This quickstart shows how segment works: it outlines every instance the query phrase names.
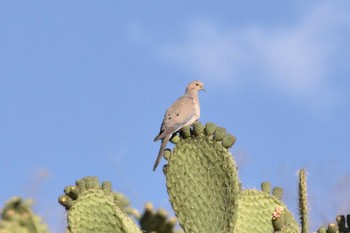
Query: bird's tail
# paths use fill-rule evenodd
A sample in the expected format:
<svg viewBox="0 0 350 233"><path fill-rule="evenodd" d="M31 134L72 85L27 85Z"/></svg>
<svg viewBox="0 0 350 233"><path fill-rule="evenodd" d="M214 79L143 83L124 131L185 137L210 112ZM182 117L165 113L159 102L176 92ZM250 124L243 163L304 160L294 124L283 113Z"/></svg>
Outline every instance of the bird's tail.
<svg viewBox="0 0 350 233"><path fill-rule="evenodd" d="M160 139L161 135L160 133L159 135L158 135L154 138L154 142L158 141Z"/></svg>
<svg viewBox="0 0 350 233"><path fill-rule="evenodd" d="M156 169L159 164L160 160L164 153L165 148L171 136L171 134L162 139L161 147L160 148L158 155L153 168L153 171L157 170Z"/></svg>

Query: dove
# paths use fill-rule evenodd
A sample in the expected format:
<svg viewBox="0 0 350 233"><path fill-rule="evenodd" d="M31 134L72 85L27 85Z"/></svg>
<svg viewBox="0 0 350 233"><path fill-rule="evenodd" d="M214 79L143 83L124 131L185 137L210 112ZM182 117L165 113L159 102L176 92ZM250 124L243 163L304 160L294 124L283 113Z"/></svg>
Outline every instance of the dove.
<svg viewBox="0 0 350 233"><path fill-rule="evenodd" d="M153 169L155 171L159 163L161 158L164 153L165 147L173 134L185 126L190 126L198 120L200 116L200 108L198 96L198 91L202 90L205 91L204 86L202 82L197 80L188 84L185 94L179 98L169 107L165 113L161 126L159 134L155 137L154 141L162 140L160 149L156 160Z"/></svg>

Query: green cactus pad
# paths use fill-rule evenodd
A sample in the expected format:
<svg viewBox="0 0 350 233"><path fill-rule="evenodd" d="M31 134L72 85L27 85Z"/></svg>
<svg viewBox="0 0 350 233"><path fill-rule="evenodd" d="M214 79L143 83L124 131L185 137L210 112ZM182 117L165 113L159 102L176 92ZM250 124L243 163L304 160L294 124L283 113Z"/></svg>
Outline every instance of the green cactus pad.
<svg viewBox="0 0 350 233"><path fill-rule="evenodd" d="M187 134L177 143L169 159L166 171L167 184L169 196L174 210L184 231L192 233L199 232L204 232L227 233L232 231L234 222L236 218L236 210L238 203L239 184L236 167L235 163L230 152L222 145L221 141L214 140L212 136L216 130L216 126L212 123L207 123L203 134L198 134L197 129L192 131L193 135L189 138ZM222 128L217 131L220 134L226 134ZM225 137L219 136L219 139Z"/></svg>
<svg viewBox="0 0 350 233"><path fill-rule="evenodd" d="M283 216L284 218L283 223L280 227L283 231L281 232L290 232L297 233L299 232L299 228L297 223L294 219L292 215L284 204L280 200L269 194L261 191L255 190L243 190L240 195L240 198L238 204L238 215L235 228L234 229L234 233L260 233L273 232L275 231L274 227L272 223L272 216L274 212L276 207L282 207L284 212Z"/></svg>
<svg viewBox="0 0 350 233"><path fill-rule="evenodd" d="M1 214L2 220L0 223L0 233L48 233L48 229L47 225L43 224L40 217L36 215L32 212L31 207L32 201L28 199L29 200L25 200L25 201L18 197L14 197L7 202Z"/></svg>
<svg viewBox="0 0 350 233"><path fill-rule="evenodd" d="M59 198L59 202L67 208L68 212L68 230L72 233L106 232L135 233L141 233L141 232L131 218L129 218L125 212L120 209L120 207L124 207L129 204L118 194L111 191L111 186L110 182L103 182L100 187L97 177L87 177L76 182L77 186L68 186L65 190L65 194ZM71 197L76 195L76 199ZM74 191L74 195L70 193ZM76 193L78 189L80 192Z"/></svg>
<svg viewBox="0 0 350 233"><path fill-rule="evenodd" d="M164 209L160 209L156 211L153 209L153 205L150 203L145 204L145 209L143 214L140 219L140 225L143 232L147 232L166 233L175 233L175 224L177 223L176 218L169 218L167 213Z"/></svg>

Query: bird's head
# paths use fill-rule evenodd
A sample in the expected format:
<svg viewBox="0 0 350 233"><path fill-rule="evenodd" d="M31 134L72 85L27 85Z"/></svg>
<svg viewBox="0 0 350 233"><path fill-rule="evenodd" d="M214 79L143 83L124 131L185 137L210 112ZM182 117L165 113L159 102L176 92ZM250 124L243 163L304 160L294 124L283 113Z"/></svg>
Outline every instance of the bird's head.
<svg viewBox="0 0 350 233"><path fill-rule="evenodd" d="M204 86L202 82L198 80L195 80L188 84L187 89L186 87L186 92L198 91L202 90L205 91L205 90Z"/></svg>

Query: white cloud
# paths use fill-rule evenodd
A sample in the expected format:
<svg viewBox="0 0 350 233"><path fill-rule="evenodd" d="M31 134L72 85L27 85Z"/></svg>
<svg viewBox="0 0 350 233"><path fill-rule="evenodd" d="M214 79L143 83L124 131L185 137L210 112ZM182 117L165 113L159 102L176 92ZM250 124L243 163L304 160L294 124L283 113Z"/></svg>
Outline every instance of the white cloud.
<svg viewBox="0 0 350 233"><path fill-rule="evenodd" d="M211 22L203 20L190 23L186 28L185 39L182 43L169 45L161 49L160 53L163 58L187 70L200 79L225 82L232 81L238 85L245 82L257 81L261 85L271 90L276 90L300 100L307 98L312 102L316 100L320 103L331 103L337 100L340 95L332 85L334 81L331 76L333 60L341 47L347 43L343 36L350 26L350 18L346 9L339 6L332 2L328 2L316 7L293 25L283 28L270 28L260 25L248 26L240 28L223 29Z"/></svg>

